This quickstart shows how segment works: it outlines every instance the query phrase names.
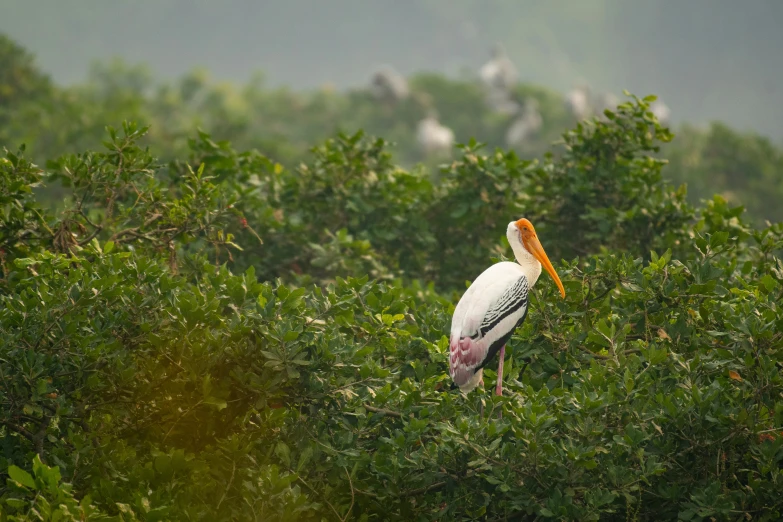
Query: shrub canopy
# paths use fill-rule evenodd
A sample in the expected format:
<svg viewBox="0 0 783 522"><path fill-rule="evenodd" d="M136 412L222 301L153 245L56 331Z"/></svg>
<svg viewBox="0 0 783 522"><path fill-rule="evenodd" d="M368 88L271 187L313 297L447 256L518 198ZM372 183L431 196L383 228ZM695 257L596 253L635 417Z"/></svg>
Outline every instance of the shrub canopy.
<svg viewBox="0 0 783 522"><path fill-rule="evenodd" d="M0 438L7 483L0 500L1 520L665 520L779 520L783 511L783 312L782 225L753 228L719 195L695 209L684 192L663 182L659 144L672 138L647 111L650 100L633 98L605 120L581 124L564 136L565 152L534 162L471 142L435 175L396 166L383 139L341 134L312 149L308 160L291 169L256 151L240 152L202 132L188 142L187 155L161 163L142 144L147 130L130 124L109 132L103 150L56 158L41 169L16 150L0 160ZM447 365L449 317L464 286L492 262L511 254L503 237L506 223L524 215L533 221L565 284L565 301L546 277L534 287L529 318L509 343L503 398L481 390L465 396L450 388ZM64 197L55 209L39 202L41 184L61 185Z"/></svg>

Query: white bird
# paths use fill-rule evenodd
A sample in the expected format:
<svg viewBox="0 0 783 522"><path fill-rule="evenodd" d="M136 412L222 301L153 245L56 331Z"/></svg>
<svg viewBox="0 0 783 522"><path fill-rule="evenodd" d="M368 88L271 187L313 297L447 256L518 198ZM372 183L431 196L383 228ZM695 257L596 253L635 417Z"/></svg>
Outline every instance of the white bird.
<svg viewBox="0 0 783 522"><path fill-rule="evenodd" d="M397 102L408 97L410 93L407 80L388 65L374 74L371 81L370 89L374 97L380 100Z"/></svg>
<svg viewBox="0 0 783 522"><path fill-rule="evenodd" d="M580 84L566 94L565 101L566 109L576 120L580 121L588 117L591 111L589 88L584 84Z"/></svg>
<svg viewBox="0 0 783 522"><path fill-rule="evenodd" d="M533 135L540 130L543 124L543 120L538 108L538 102L533 98L529 98L525 103L519 115L513 122L506 132L506 143L509 148L515 148L522 145Z"/></svg>
<svg viewBox="0 0 783 522"><path fill-rule="evenodd" d="M499 352L499 361L496 394L502 395L503 363L506 343L516 328L522 324L528 312L528 293L539 277L543 266L553 278L564 299L565 293L563 285L547 256L530 221L524 218L508 223L506 235L514 253L517 262L499 262L484 271L470 286L457 304L452 320L450 339L449 373L455 384L466 394L483 382L483 367Z"/></svg>
<svg viewBox="0 0 783 522"><path fill-rule="evenodd" d="M416 135L418 144L426 156L437 156L450 154L455 140L453 131L449 128L440 124L435 116L430 114L418 123Z"/></svg>
<svg viewBox="0 0 783 522"><path fill-rule="evenodd" d="M611 93L602 93L598 98L595 104L597 117L601 120L606 120L604 113L605 110L609 110L616 113L617 107L620 103L620 99L615 95Z"/></svg>
<svg viewBox="0 0 783 522"><path fill-rule="evenodd" d="M479 77L486 87L493 90L508 91L516 85L518 77L517 70L513 63L507 56L501 44L497 44L493 47L492 58L479 69Z"/></svg>
<svg viewBox="0 0 783 522"><path fill-rule="evenodd" d="M669 122L670 114L670 109L664 102L659 99L657 99L649 106L649 110L655 115L659 122L661 126L668 126Z"/></svg>
<svg viewBox="0 0 783 522"><path fill-rule="evenodd" d="M494 111L503 114L509 115L518 111L519 105L511 98L511 92L518 80L517 71L513 63L507 56L501 44L496 44L493 49L493 57L479 69L479 76L485 88L487 105Z"/></svg>

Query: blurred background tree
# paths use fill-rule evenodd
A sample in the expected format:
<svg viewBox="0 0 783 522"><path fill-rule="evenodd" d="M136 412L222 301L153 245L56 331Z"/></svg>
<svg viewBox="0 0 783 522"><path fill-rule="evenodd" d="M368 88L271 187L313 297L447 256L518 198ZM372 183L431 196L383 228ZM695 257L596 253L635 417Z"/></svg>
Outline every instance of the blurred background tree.
<svg viewBox="0 0 783 522"><path fill-rule="evenodd" d="M779 29L783 6L775 0L754 0L740 4L732 0L629 2L622 0L560 0L556 2L493 0L424 0L392 2L371 0L357 4L352 0L277 2L270 0L232 0L214 4L206 1L168 0L146 4L128 0L97 4L88 0L41 0L37 2L6 2L0 21L0 29L38 55L39 63L60 84L81 83L94 59L105 61L118 55L131 63L148 63L155 77L170 81L202 66L218 78L243 84L259 69L266 73L271 87L288 86L296 90L313 89L328 83L340 89L363 86L380 65L389 63L408 76L425 70L458 78L466 69L472 71L486 61L493 43L502 42L521 74L521 80L564 92L583 79L597 90L658 94L673 108L673 121L704 125L717 119L741 130L759 132L779 143L783 136L783 107L774 101L783 98L783 73L777 65L783 37Z"/></svg>
<svg viewBox="0 0 783 522"><path fill-rule="evenodd" d="M329 87L300 91L271 86L260 73L241 86L213 80L204 69L195 69L171 80L157 79L146 65L131 65L119 59L93 63L86 81L65 87L55 85L35 65L29 52L7 38L3 39L4 66L0 134L3 144L12 149L26 142L37 161L98 146L108 122L118 125L125 120L143 122L151 127L146 142L156 156L166 160L186 154L195 128L206 130L214 139L230 141L238 150L256 149L291 168L307 157L311 146L341 131L352 134L360 130L389 140L394 161L409 167L421 162L434 167L452 154L429 155L422 148L417 128L428 114L453 133L451 144L477 139L490 148L508 148L511 129L526 117L523 112L531 107L539 119L513 147L520 158L543 158L546 151L563 154L563 147L551 147L576 120L566 109L563 94L550 88L524 83L512 85L508 93L512 111L493 109L478 78L455 79L431 73L420 73L406 79L411 94L397 101L379 99L368 84L341 92ZM676 184L687 183L692 203L718 193L734 204L743 204L755 221L783 219L783 208L775 203L783 196L782 151L774 141L759 134L735 130L718 122L705 129L685 124L672 142L664 146L670 162L661 175Z"/></svg>

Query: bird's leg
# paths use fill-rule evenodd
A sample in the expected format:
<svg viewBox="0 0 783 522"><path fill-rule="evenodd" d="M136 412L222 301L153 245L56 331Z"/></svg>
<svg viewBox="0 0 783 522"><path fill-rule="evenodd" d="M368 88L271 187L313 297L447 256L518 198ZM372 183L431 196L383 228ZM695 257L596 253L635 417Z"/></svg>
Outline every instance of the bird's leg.
<svg viewBox="0 0 783 522"><path fill-rule="evenodd" d="M480 415L482 420L483 420L484 414L484 404L483 393L480 399ZM483 390L484 386L483 375L480 379L479 384L482 390Z"/></svg>
<svg viewBox="0 0 783 522"><path fill-rule="evenodd" d="M499 365L497 374L496 395L502 395L502 386L503 372L505 349L505 345L500 349L499 356Z"/></svg>
<svg viewBox="0 0 783 522"><path fill-rule="evenodd" d="M498 396L502 395L502 387L503 371L505 351L505 345L500 349L499 358L499 365L497 374L496 395ZM500 409L498 413L498 419L502 418L502 405L500 405Z"/></svg>

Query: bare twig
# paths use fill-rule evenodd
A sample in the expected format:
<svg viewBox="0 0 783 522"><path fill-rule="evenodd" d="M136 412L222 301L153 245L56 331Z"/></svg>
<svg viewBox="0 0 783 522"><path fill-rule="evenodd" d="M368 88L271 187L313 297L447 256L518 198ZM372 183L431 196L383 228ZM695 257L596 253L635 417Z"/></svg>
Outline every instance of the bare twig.
<svg viewBox="0 0 783 522"><path fill-rule="evenodd" d="M606 360L611 359L611 357L606 355L604 355L597 353L591 351L580 344L575 345L581 350L597 358Z"/></svg>
<svg viewBox="0 0 783 522"><path fill-rule="evenodd" d="M348 519L348 517L352 511L354 505L355 499L355 489L354 489L350 474L345 467L345 471L348 478L349 484L351 491L351 503L349 508L346 513L345 517L341 519L344 522Z"/></svg>
<svg viewBox="0 0 783 522"><path fill-rule="evenodd" d="M83 246L89 243L94 238L102 231L102 227L98 225L98 227L94 229L92 233L87 237L81 241L77 242L79 246Z"/></svg>
<svg viewBox="0 0 783 522"><path fill-rule="evenodd" d="M440 481L427 486L404 492L400 496L405 497L413 496L425 493L435 489L438 489L446 485L448 483L445 481Z"/></svg>
<svg viewBox="0 0 783 522"><path fill-rule="evenodd" d="M203 400L199 400L199 401L187 410L181 414L169 429L163 439L164 443L172 431L181 420L187 415L203 403Z"/></svg>
<svg viewBox="0 0 783 522"><path fill-rule="evenodd" d="M301 476L297 474L297 479L304 485L312 492L317 495L321 497L324 502L329 506L336 516L340 521L344 521L344 519L330 502L304 480Z"/></svg>
<svg viewBox="0 0 783 522"><path fill-rule="evenodd" d="M393 417L402 418L402 414L398 412L386 409L374 407L366 403L362 406L367 410L376 413L382 413Z"/></svg>
<svg viewBox="0 0 783 522"><path fill-rule="evenodd" d="M44 443L44 439L46 435L52 416L45 413L40 421L38 430L33 436L33 440L36 447L36 451L42 461L45 460L44 455L43 447Z"/></svg>
<svg viewBox="0 0 783 522"><path fill-rule="evenodd" d="M230 478L227 485L225 490L220 500L217 505L218 510L225 499L231 486L232 486L235 474L236 466L236 462L232 457L232 468Z"/></svg>
<svg viewBox="0 0 783 522"><path fill-rule="evenodd" d="M440 482L433 483L427 486L422 487L411 490L401 492L398 496L400 498L410 497L429 492L430 491L438 489L446 485L448 483L445 481L438 481ZM356 489L356 491L365 496L376 499L380 498L378 494L368 491Z"/></svg>
<svg viewBox="0 0 783 522"><path fill-rule="evenodd" d="M155 213L146 220L143 225L145 227L149 225L161 217L163 215L159 213Z"/></svg>
<svg viewBox="0 0 783 522"><path fill-rule="evenodd" d="M446 485L448 482L444 480L414 489L400 492L398 496L400 498L410 497L426 493L440 488ZM356 491L363 495L373 498L378 499L379 495L375 493L367 491L356 489ZM476 470L469 470L461 477L462 479L469 478L476 474ZM460 480L453 475L449 474L455 480Z"/></svg>
<svg viewBox="0 0 783 522"><path fill-rule="evenodd" d="M78 212L85 220L88 224L94 228L102 228L101 226L94 223L92 221L84 211L80 209Z"/></svg>

